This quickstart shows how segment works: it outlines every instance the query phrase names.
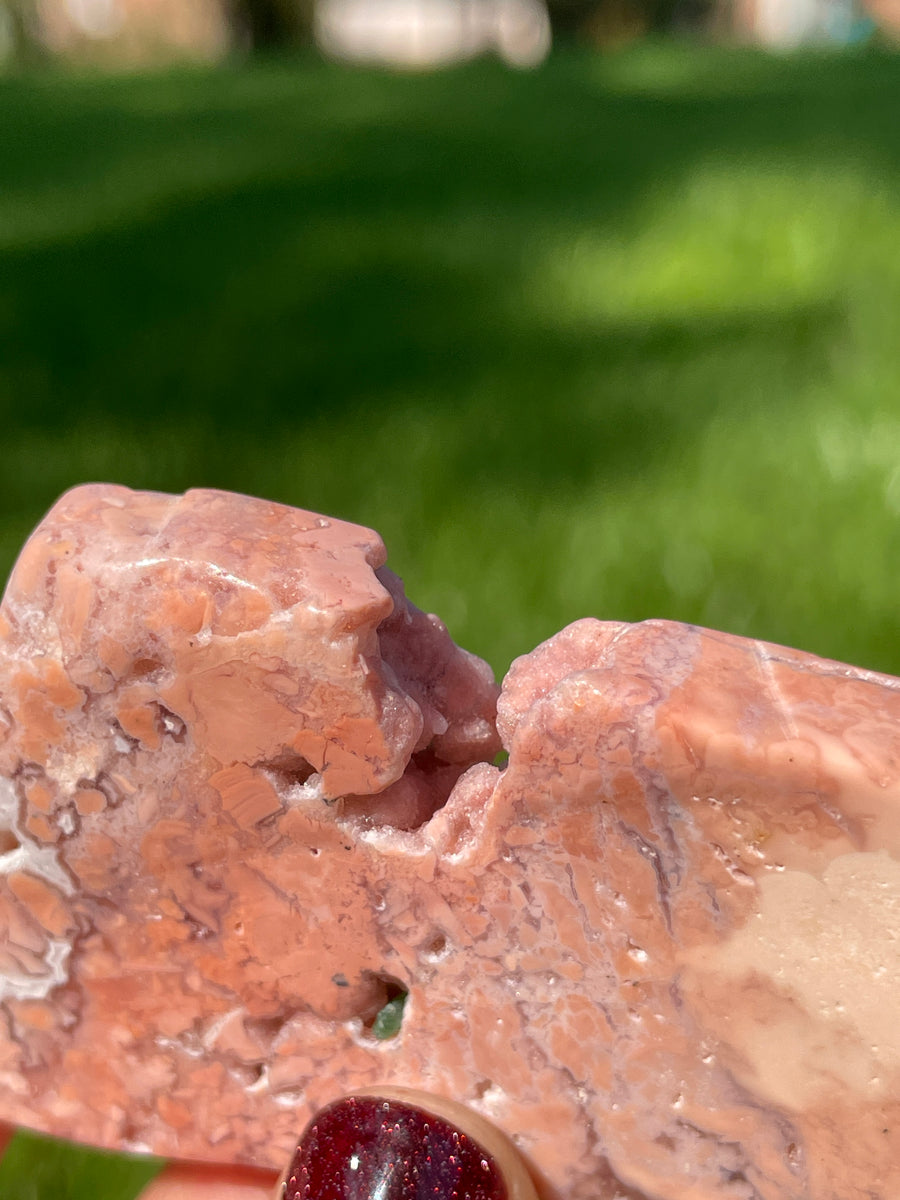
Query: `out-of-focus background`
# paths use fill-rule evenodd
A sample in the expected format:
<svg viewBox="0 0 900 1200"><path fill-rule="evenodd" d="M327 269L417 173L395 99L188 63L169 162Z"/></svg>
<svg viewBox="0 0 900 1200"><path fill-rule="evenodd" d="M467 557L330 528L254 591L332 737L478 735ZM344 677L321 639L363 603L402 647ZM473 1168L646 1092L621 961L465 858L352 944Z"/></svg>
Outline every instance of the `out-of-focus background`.
<svg viewBox="0 0 900 1200"><path fill-rule="evenodd" d="M41 513L71 484L95 479L177 492L193 485L231 487L377 527L415 602L442 615L458 640L504 671L511 659L576 617L676 617L900 673L900 58L900 0L205 0L0 0L0 579ZM129 1200L148 1169L20 1140L0 1169L3 1200Z"/></svg>

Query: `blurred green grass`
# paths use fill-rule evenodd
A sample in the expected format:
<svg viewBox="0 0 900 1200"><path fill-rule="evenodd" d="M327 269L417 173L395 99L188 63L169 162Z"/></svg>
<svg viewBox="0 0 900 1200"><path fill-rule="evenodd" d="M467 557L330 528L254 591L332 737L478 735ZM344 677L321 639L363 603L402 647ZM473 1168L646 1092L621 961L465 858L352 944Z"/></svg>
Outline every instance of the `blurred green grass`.
<svg viewBox="0 0 900 1200"><path fill-rule="evenodd" d="M104 1153L23 1132L14 1138L0 1164L0 1197L4 1200L131 1200L158 1172L161 1165L158 1160L131 1158Z"/></svg>
<svg viewBox="0 0 900 1200"><path fill-rule="evenodd" d="M458 640L504 670L512 657L580 615L635 620L654 615L704 623L900 674L897 562L900 545L900 59L877 53L773 59L748 52L649 45L612 57L560 52L535 74L515 74L487 61L424 77L342 69L313 60L139 77L42 76L0 79L0 577L41 512L70 484L97 478L172 491L203 484L246 491L365 523L380 530L415 602L444 616ZM29 1185L0 1175L0 1196L41 1200L57 1193ZM102 1195L92 1183L72 1195Z"/></svg>
<svg viewBox="0 0 900 1200"><path fill-rule="evenodd" d="M631 619L659 615L705 623L900 672L895 563L900 509L898 370L900 61L878 54L776 59L746 53L651 46L611 58L560 53L538 74L513 74L488 61L425 78L345 70L313 61L133 78L25 78L0 82L0 411L3 421L0 566L4 571L39 513L70 483L100 478L175 491L199 483L245 490L371 524L381 531L414 599L443 615L458 638L503 670L513 656L581 614Z"/></svg>

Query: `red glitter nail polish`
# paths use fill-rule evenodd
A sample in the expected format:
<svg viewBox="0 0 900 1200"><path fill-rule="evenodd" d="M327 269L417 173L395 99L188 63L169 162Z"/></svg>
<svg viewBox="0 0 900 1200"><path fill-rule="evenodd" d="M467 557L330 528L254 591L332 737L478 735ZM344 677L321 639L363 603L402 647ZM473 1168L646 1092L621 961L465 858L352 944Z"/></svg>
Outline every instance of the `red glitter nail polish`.
<svg viewBox="0 0 900 1200"><path fill-rule="evenodd" d="M346 1098L322 1110L305 1131L290 1166L284 1188L284 1200L508 1200L508 1191L495 1161L480 1145L448 1122L412 1106L393 1100L365 1096Z"/></svg>

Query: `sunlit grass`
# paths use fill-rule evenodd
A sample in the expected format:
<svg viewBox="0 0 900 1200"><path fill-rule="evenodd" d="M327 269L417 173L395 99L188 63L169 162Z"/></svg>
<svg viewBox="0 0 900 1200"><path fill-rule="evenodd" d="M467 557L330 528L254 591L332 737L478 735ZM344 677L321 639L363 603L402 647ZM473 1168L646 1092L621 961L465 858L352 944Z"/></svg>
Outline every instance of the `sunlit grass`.
<svg viewBox="0 0 900 1200"><path fill-rule="evenodd" d="M727 148L696 164L678 188L654 188L626 222L612 229L582 229L550 251L536 270L532 293L547 321L631 323L702 316L714 319L729 316L790 312L799 305L835 301L849 282L873 271L876 287L900 275L900 266L870 253L891 237L900 220L900 210L888 180L868 167L846 162L778 162L762 151L749 158L730 160ZM865 230L865 237L848 236L848 229Z"/></svg>
<svg viewBox="0 0 900 1200"><path fill-rule="evenodd" d="M0 83L0 575L42 511L68 486L92 478L175 491L197 484L229 487L346 517L379 528L414 600L444 616L459 641L489 658L497 670L568 621L587 614L632 620L655 616L695 621L900 673L900 344L895 325L900 306L900 61L880 55L794 60L652 45L614 58L558 54L538 74L513 74L487 62L424 78L342 70L315 62L125 79L43 77ZM27 1166L25 1149L0 1195L58 1200ZM74 1195L119 1200L111 1182L105 1197L92 1183Z"/></svg>

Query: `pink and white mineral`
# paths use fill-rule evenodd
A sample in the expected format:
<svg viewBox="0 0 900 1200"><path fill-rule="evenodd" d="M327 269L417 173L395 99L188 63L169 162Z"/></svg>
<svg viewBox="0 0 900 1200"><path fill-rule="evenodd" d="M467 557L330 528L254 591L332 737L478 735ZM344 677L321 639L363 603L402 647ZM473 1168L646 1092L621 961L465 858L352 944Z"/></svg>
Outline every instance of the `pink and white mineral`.
<svg viewBox="0 0 900 1200"><path fill-rule="evenodd" d="M896 1200L900 1186L900 682L789 650L677 624L578 621L514 664L499 695L486 664L454 646L442 624L409 604L374 532L270 503L209 490L176 497L91 485L63 496L22 551L0 610L0 1119L103 1145L213 1161L283 1165L311 1111L358 1086L396 1083L459 1099L506 1130L532 1164L543 1200Z"/></svg>

